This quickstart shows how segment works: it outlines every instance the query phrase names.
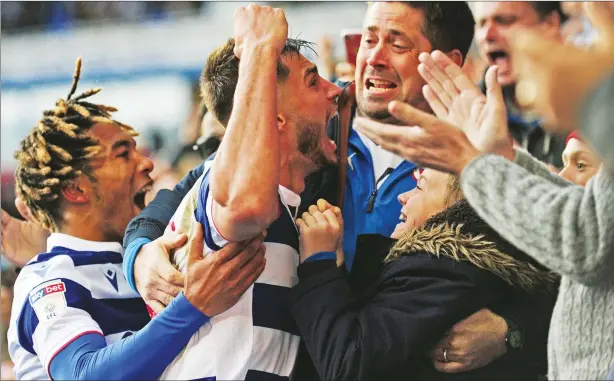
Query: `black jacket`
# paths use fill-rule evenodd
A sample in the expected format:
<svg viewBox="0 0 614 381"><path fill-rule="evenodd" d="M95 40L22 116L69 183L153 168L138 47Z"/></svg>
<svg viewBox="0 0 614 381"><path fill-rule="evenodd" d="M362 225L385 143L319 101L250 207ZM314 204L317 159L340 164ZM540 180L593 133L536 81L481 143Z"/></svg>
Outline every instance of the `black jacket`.
<svg viewBox="0 0 614 381"><path fill-rule="evenodd" d="M493 307L519 297L529 299L555 287L557 278L508 244L478 218L466 202L460 202L428 221L423 228L417 229L397 242L382 236L368 235L360 236L355 265L349 278L333 261L317 261L299 265L299 284L292 289L292 310L306 347L322 380L423 379L427 380L448 379L537 379L545 370L545 363L540 366L506 356L481 369L460 374L444 374L436 371L425 354L454 324L485 307ZM548 319L553 305L554 296L543 294L549 302ZM294 379L304 379L297 368ZM545 341L540 349L545 354ZM386 262L380 260L388 254Z"/></svg>

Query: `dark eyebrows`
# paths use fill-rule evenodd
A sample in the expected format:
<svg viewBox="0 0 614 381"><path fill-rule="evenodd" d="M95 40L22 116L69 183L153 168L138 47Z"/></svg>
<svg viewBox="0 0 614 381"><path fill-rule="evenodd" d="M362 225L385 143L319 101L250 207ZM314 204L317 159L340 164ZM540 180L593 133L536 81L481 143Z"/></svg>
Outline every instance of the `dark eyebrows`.
<svg viewBox="0 0 614 381"><path fill-rule="evenodd" d="M112 147L111 148L112 151L114 151L120 148L131 148L133 144L133 140L125 139L121 139L114 143Z"/></svg>
<svg viewBox="0 0 614 381"><path fill-rule="evenodd" d="M306 70L304 76L304 81L307 81L309 76L316 75L316 76L318 75L318 71L317 66L313 65Z"/></svg>
<svg viewBox="0 0 614 381"><path fill-rule="evenodd" d="M392 36L397 37L401 37L407 39L407 40L411 40L409 36L405 33L401 31L394 29L391 28L387 30ZM372 33L376 33L379 31L379 27L374 25L372 26L367 27L367 30Z"/></svg>

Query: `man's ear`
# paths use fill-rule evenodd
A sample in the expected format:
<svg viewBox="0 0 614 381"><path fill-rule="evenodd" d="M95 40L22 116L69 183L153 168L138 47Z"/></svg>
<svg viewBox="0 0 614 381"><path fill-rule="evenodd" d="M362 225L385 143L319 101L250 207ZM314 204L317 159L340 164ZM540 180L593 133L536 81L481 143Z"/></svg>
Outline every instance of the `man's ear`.
<svg viewBox="0 0 614 381"><path fill-rule="evenodd" d="M87 181L81 178L73 179L69 184L62 188L61 192L65 200L70 203L79 204L86 204L89 200L89 195L91 188L91 184Z"/></svg>
<svg viewBox="0 0 614 381"><path fill-rule="evenodd" d="M446 54L454 63L460 67L462 67L464 60L460 50L456 49L455 49L451 51L446 53Z"/></svg>

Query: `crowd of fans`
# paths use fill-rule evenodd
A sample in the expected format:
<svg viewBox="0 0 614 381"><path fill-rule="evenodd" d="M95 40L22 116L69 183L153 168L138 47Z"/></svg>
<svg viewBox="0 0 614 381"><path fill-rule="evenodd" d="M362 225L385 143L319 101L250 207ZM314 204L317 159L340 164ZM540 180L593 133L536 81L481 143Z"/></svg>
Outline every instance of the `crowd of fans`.
<svg viewBox="0 0 614 381"><path fill-rule="evenodd" d="M97 90L78 92L80 59L68 97L58 100L17 148L14 211L2 211L2 379L251 379L368 380L376 378L461 379L614 379L614 208L614 116L614 7L610 3L510 2L446 2L369 3L356 65L334 58L331 38L324 35L317 45L288 38L288 25L282 10L251 5L234 12L234 36L210 55L193 90L192 111L174 143L150 137L147 147L136 147L132 138L139 132L113 119L113 107L92 103ZM3 3L2 31L25 25L63 25L90 18L143 19L185 7L187 12L199 12L202 2ZM170 162L158 154L165 143L178 145ZM317 68L301 54L317 49Z"/></svg>
<svg viewBox="0 0 614 381"><path fill-rule="evenodd" d="M1 29L2 33L12 33L36 30L61 30L87 24L96 23L137 22L178 18L188 15L198 14L206 11L207 2L193 1L183 1L179 2L169 1L143 2L118 1L76 2L61 1L55 2L31 1L33 2L8 1L2 2L0 14L2 18Z"/></svg>

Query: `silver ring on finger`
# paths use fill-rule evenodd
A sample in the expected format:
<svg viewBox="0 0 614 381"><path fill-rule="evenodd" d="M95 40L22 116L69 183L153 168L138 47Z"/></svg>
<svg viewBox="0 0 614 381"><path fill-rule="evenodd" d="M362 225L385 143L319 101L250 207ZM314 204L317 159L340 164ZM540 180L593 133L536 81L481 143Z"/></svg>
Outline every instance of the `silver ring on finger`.
<svg viewBox="0 0 614 381"><path fill-rule="evenodd" d="M444 362L446 363L450 362L449 361L447 357L447 349L443 349L443 354Z"/></svg>

